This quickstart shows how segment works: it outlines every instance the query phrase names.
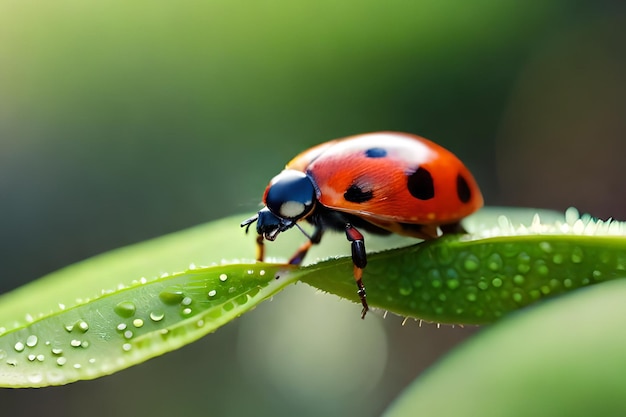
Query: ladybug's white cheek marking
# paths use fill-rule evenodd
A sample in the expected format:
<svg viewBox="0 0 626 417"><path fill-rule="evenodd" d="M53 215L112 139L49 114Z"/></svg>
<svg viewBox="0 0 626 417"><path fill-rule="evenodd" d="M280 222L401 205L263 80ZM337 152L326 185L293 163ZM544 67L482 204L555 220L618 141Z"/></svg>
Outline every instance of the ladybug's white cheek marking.
<svg viewBox="0 0 626 417"><path fill-rule="evenodd" d="M299 202L295 201L287 201L280 206L280 216L288 218L294 218L302 215L305 209L305 205Z"/></svg>

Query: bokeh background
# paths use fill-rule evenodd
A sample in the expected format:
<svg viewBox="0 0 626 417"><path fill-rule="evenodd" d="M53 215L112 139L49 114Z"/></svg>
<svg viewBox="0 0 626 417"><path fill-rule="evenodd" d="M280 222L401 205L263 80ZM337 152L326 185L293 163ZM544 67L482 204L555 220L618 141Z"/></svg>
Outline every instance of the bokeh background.
<svg viewBox="0 0 626 417"><path fill-rule="evenodd" d="M451 148L473 170L489 204L563 209L572 205L600 217L626 218L626 29L626 8L621 1L429 1L319 0L315 2L216 0L82 2L75 0L48 2L0 0L0 293L95 254L233 214L254 211L268 180L296 153L322 141L367 131L394 130L417 133ZM438 358L476 330L426 325L376 313L361 322L354 306L300 285L215 333L183 349L109 377L46 390L0 390L2 415L95 416L170 415L377 416L404 386ZM242 257L251 257L252 246L242 249Z"/></svg>

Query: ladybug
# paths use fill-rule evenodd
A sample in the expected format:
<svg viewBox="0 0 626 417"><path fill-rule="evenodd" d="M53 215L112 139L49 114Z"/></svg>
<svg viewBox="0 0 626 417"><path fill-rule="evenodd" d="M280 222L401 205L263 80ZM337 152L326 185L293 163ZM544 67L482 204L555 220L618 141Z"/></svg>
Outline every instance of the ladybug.
<svg viewBox="0 0 626 417"><path fill-rule="evenodd" d="M272 179L266 189L263 198L264 207L254 216L240 223L247 230L256 221L258 260L264 261L264 239L274 241L279 234L296 226L308 239L291 258L289 263L299 265L312 245L318 244L326 230L344 231L351 248L357 292L363 307L361 315L363 319L369 309L362 277L367 260L364 238L359 229L378 234L398 234L428 240L446 233L464 233L459 221L483 206L483 197L473 176L461 161L450 151L424 138L406 133L390 132L378 132L353 136L323 143L299 154L286 165L285 169ZM304 220L313 225L313 234L306 233L297 222Z"/></svg>

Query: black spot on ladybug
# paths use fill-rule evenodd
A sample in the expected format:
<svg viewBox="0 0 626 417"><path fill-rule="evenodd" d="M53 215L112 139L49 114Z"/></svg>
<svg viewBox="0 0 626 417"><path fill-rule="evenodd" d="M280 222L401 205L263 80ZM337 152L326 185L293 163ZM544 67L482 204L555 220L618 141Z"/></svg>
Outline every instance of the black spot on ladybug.
<svg viewBox="0 0 626 417"><path fill-rule="evenodd" d="M431 174L427 169L420 167L413 173L408 176L407 188L410 194L414 197L421 200L429 200L435 196L434 182Z"/></svg>
<svg viewBox="0 0 626 417"><path fill-rule="evenodd" d="M460 174L457 177L457 185L456 183L458 197L461 202L466 203L470 201L471 197L471 191L469 186L465 178Z"/></svg>
<svg viewBox="0 0 626 417"><path fill-rule="evenodd" d="M356 184L352 184L345 192L344 195L344 199L351 202L358 203L363 203L368 201L373 198L373 192L370 190L365 190Z"/></svg>
<svg viewBox="0 0 626 417"><path fill-rule="evenodd" d="M381 158L386 156L387 155L387 151L386 150L382 148L377 147L375 148L371 148L366 150L365 152L365 156L369 158Z"/></svg>

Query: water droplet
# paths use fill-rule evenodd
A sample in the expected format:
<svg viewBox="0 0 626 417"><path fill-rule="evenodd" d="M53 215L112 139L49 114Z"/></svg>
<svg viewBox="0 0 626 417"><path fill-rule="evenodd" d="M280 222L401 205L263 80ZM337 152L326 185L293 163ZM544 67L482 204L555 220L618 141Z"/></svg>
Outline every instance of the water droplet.
<svg viewBox="0 0 626 417"><path fill-rule="evenodd" d="M42 362L45 360L45 355L43 354L38 354L36 357L37 361Z"/></svg>
<svg viewBox="0 0 626 417"><path fill-rule="evenodd" d="M571 261L574 263L581 263L583 260L583 250L579 247L574 247L571 254Z"/></svg>
<svg viewBox="0 0 626 417"><path fill-rule="evenodd" d="M132 345L129 343L124 343L122 346L122 350L126 352L130 351L132 349Z"/></svg>
<svg viewBox="0 0 626 417"><path fill-rule="evenodd" d="M512 297L515 302L520 303L523 301L523 294L518 292L514 292Z"/></svg>
<svg viewBox="0 0 626 417"><path fill-rule="evenodd" d="M480 281L477 283L477 287L481 290L487 290L489 288L489 284L485 281Z"/></svg>
<svg viewBox="0 0 626 417"><path fill-rule="evenodd" d="M81 344L81 347L84 348L88 348L89 346L89 342L85 340L83 340Z"/></svg>
<svg viewBox="0 0 626 417"><path fill-rule="evenodd" d="M136 310L136 305L131 301L124 301L119 303L114 307L114 309L115 313L122 317L127 318L131 317L135 314Z"/></svg>
<svg viewBox="0 0 626 417"><path fill-rule="evenodd" d="M554 264L559 265L563 263L564 259L564 258L562 254L554 254L552 260Z"/></svg>
<svg viewBox="0 0 626 417"><path fill-rule="evenodd" d="M89 326L87 322L83 320L80 320L74 325L83 333L87 332L89 330Z"/></svg>
<svg viewBox="0 0 626 417"><path fill-rule="evenodd" d="M460 281L457 279L450 279L446 281L446 283L447 287L451 290L453 290L459 287L460 285Z"/></svg>
<svg viewBox="0 0 626 417"><path fill-rule="evenodd" d="M503 261L501 256L499 254L495 253L491 255L490 255L487 261L487 265L490 270L495 272L501 269L503 265Z"/></svg>
<svg viewBox="0 0 626 417"><path fill-rule="evenodd" d="M480 262L479 258L475 255L474 254L470 254L465 257L465 258L462 265L466 272L474 272L478 270L480 266Z"/></svg>
<svg viewBox="0 0 626 417"><path fill-rule="evenodd" d="M25 347L25 344L22 342L16 342L14 346L15 351L20 352L24 351Z"/></svg>
<svg viewBox="0 0 626 417"><path fill-rule="evenodd" d="M126 330L127 326L125 323L121 323L117 325L116 328L118 331L122 331Z"/></svg>
<svg viewBox="0 0 626 417"><path fill-rule="evenodd" d="M97 363L96 362L96 358L91 358L87 361L91 364Z"/></svg>
<svg viewBox="0 0 626 417"><path fill-rule="evenodd" d="M234 305L232 302L227 302L222 306L223 310L228 312L229 311L233 310L235 306Z"/></svg>
<svg viewBox="0 0 626 417"><path fill-rule="evenodd" d="M5 359L7 355L6 351L5 351L1 349L0 350L0 360L4 360Z"/></svg>
<svg viewBox="0 0 626 417"><path fill-rule="evenodd" d="M545 241L539 243L539 248L546 253L551 253L553 249L551 244L549 242Z"/></svg>
<svg viewBox="0 0 626 417"><path fill-rule="evenodd" d="M180 303L184 298L184 292L180 286L172 286L163 290L159 295L160 300L164 303L170 305L175 305Z"/></svg>
<svg viewBox="0 0 626 417"><path fill-rule="evenodd" d="M26 345L29 347L33 347L37 345L38 341L38 339L36 335L30 335L26 340Z"/></svg>
<svg viewBox="0 0 626 417"><path fill-rule="evenodd" d="M571 288L573 284L572 280L568 278L567 278L563 280L563 286L566 288Z"/></svg>
<svg viewBox="0 0 626 417"><path fill-rule="evenodd" d="M133 326L137 328L143 327L144 323L142 319L136 319L134 320L133 321Z"/></svg>
<svg viewBox="0 0 626 417"><path fill-rule="evenodd" d="M191 298L187 296L186 298L185 296L181 302L181 305L185 306L189 306L192 302L192 298Z"/></svg>
<svg viewBox="0 0 626 417"><path fill-rule="evenodd" d="M210 290L208 293L208 297L214 297L216 294L217 293L216 290Z"/></svg>
<svg viewBox="0 0 626 417"><path fill-rule="evenodd" d="M222 273L219 277L220 281L225 282L227 280L228 276L226 274Z"/></svg>
<svg viewBox="0 0 626 417"><path fill-rule="evenodd" d="M477 300L477 296L476 293L471 292L467 294L466 297L467 300L473 302Z"/></svg>
<svg viewBox="0 0 626 417"><path fill-rule="evenodd" d="M456 269L454 268L448 268L445 272L445 277L444 275L445 280L454 280L459 279L459 275Z"/></svg>
<svg viewBox="0 0 626 417"><path fill-rule="evenodd" d="M523 252L517 256L517 269L519 273L524 274L530 271L530 257L527 253Z"/></svg>
<svg viewBox="0 0 626 417"><path fill-rule="evenodd" d="M524 284L525 280L524 276L518 274L513 277L513 281L516 285L520 286Z"/></svg>
<svg viewBox="0 0 626 417"><path fill-rule="evenodd" d="M242 305L248 302L249 298L248 294L243 294L239 296L238 296L235 301L238 305Z"/></svg>
<svg viewBox="0 0 626 417"><path fill-rule="evenodd" d="M65 325L64 327L67 332L71 333L73 331L74 327L74 325L72 324L68 325Z"/></svg>
<svg viewBox="0 0 626 417"><path fill-rule="evenodd" d="M259 271L259 275L262 276L264 276L266 272L266 271L262 269L262 270Z"/></svg>
<svg viewBox="0 0 626 417"><path fill-rule="evenodd" d="M28 360L32 362L36 359L36 355L33 354L29 354L27 357Z"/></svg>
<svg viewBox="0 0 626 417"><path fill-rule="evenodd" d="M151 312L150 315L150 319L155 322L157 322L161 321L164 317L165 314L162 312Z"/></svg>
<svg viewBox="0 0 626 417"><path fill-rule="evenodd" d="M502 286L503 282L501 278L497 277L495 278L493 278L491 284L494 286L492 287L498 288Z"/></svg>
<svg viewBox="0 0 626 417"><path fill-rule="evenodd" d="M63 352L64 351L60 348L52 348L51 351L53 355L57 355L57 356L62 354Z"/></svg>
<svg viewBox="0 0 626 417"><path fill-rule="evenodd" d="M593 270L592 274L593 278L597 280L601 278L602 276L602 272L599 270Z"/></svg>
<svg viewBox="0 0 626 417"><path fill-rule="evenodd" d="M192 312L191 308L186 308L182 310L182 314L185 315L190 315Z"/></svg>
<svg viewBox="0 0 626 417"><path fill-rule="evenodd" d="M28 377L27 377L30 383L36 384L40 383L43 379L43 375L42 374L38 372L39 373L33 373L28 375Z"/></svg>
<svg viewBox="0 0 626 417"><path fill-rule="evenodd" d="M453 251L451 251L449 247L445 245L438 245L435 249L435 256L439 265L449 265L454 259L454 255Z"/></svg>
<svg viewBox="0 0 626 417"><path fill-rule="evenodd" d="M201 319L196 322L196 326L199 328L203 327L205 323L204 320Z"/></svg>
<svg viewBox="0 0 626 417"><path fill-rule="evenodd" d="M133 336L133 332L130 330L128 330L124 332L123 336L127 339L131 339Z"/></svg>
<svg viewBox="0 0 626 417"><path fill-rule="evenodd" d="M542 260L537 260L534 266L536 273L540 275L546 277L549 273L549 269L545 262Z"/></svg>
<svg viewBox="0 0 626 417"><path fill-rule="evenodd" d="M70 346L75 347L80 347L81 345L81 341L77 339L72 339L70 342Z"/></svg>
<svg viewBox="0 0 626 417"><path fill-rule="evenodd" d="M57 358L56 362L58 366L62 366L66 364L67 363L67 359L64 357L60 357L58 358Z"/></svg>
<svg viewBox="0 0 626 417"><path fill-rule="evenodd" d="M82 367L81 364L77 363L76 363L72 366L76 369L80 369Z"/></svg>
<svg viewBox="0 0 626 417"><path fill-rule="evenodd" d="M413 290L412 286L411 281L405 278L401 278L398 284L399 285L398 290L400 295L405 296L407 296L411 294Z"/></svg>

